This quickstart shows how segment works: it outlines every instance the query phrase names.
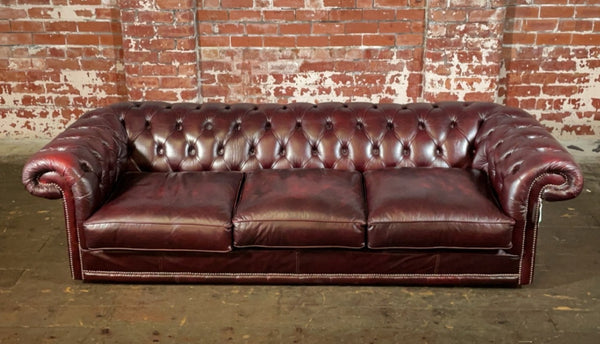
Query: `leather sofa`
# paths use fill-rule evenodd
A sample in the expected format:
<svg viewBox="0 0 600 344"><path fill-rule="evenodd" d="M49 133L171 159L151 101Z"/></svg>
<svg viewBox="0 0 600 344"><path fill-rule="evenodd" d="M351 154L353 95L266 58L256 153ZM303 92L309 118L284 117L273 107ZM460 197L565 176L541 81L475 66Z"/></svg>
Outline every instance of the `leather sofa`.
<svg viewBox="0 0 600 344"><path fill-rule="evenodd" d="M133 102L113 104L85 114L28 160L23 171L23 182L32 195L63 199L72 277L89 281L219 283L489 285L516 286L531 283L542 202L573 198L582 190L583 175L571 156L534 117L519 109L484 102L457 102L401 104L341 103L305 104L245 104Z"/></svg>

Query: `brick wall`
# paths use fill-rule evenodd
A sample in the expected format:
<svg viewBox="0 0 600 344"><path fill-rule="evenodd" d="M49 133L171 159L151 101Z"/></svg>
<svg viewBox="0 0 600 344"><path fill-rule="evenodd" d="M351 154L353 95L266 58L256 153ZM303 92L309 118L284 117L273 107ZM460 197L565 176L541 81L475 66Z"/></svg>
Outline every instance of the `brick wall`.
<svg viewBox="0 0 600 344"><path fill-rule="evenodd" d="M253 102L340 101L405 102L451 100L475 100L494 101L524 108L534 114L557 136L596 135L600 130L600 1L594 0L47 0L0 0L0 134L9 138L52 137L84 112L95 107L121 100L139 100Z"/></svg>

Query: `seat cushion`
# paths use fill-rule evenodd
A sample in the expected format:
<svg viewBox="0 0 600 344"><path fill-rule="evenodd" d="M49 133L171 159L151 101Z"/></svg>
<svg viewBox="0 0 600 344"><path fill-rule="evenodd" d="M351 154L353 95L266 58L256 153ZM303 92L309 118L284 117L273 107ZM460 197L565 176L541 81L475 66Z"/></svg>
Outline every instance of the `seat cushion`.
<svg viewBox="0 0 600 344"><path fill-rule="evenodd" d="M226 252L231 250L231 216L243 176L240 172L179 172L177 173L127 173L121 179L115 193L108 202L104 205L84 223L85 240L88 248L95 249L127 249Z"/></svg>
<svg viewBox="0 0 600 344"><path fill-rule="evenodd" d="M400 248L445 248L490 249L510 248L514 220L503 213L497 205L487 182L487 176L480 170L447 168L405 168L368 171L364 174L368 208L368 247L377 249Z"/></svg>
<svg viewBox="0 0 600 344"><path fill-rule="evenodd" d="M365 205L362 180L362 175L357 172L320 169L303 169L289 170L264 170L248 173L241 194L237 209L233 218L234 230L234 247L329 247L362 248L365 244Z"/></svg>

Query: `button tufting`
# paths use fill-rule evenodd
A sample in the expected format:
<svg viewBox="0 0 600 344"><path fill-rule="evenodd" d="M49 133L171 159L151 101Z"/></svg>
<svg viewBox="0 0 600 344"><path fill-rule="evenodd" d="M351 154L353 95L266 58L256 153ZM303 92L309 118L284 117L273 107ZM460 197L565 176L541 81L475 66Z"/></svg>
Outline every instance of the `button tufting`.
<svg viewBox="0 0 600 344"><path fill-rule="evenodd" d="M436 147L435 152L436 155L439 156L443 155L443 151L442 147L438 147L440 146Z"/></svg>
<svg viewBox="0 0 600 344"><path fill-rule="evenodd" d="M264 128L267 130L270 130L272 126L271 123L272 122L267 121L265 124Z"/></svg>
<svg viewBox="0 0 600 344"><path fill-rule="evenodd" d="M390 121L388 121L386 125L386 128L389 130L393 130L394 128L394 123Z"/></svg>
<svg viewBox="0 0 600 344"><path fill-rule="evenodd" d="M325 129L329 131L333 129L333 124L332 122L328 120L328 121L326 122Z"/></svg>
<svg viewBox="0 0 600 344"><path fill-rule="evenodd" d="M151 124L149 120L147 118L144 124L145 129L147 130L151 129Z"/></svg>
<svg viewBox="0 0 600 344"><path fill-rule="evenodd" d="M364 124L361 122L357 122L356 127L358 127L356 128L360 130L364 129Z"/></svg>
<svg viewBox="0 0 600 344"><path fill-rule="evenodd" d="M295 127L297 129L303 128L302 127L302 125L301 121L297 121Z"/></svg>
<svg viewBox="0 0 600 344"><path fill-rule="evenodd" d="M402 150L402 155L405 156L409 156L410 154L410 148L406 147L405 146Z"/></svg>
<svg viewBox="0 0 600 344"><path fill-rule="evenodd" d="M455 128L457 126L457 122L454 120L453 119L450 123L450 128Z"/></svg>
<svg viewBox="0 0 600 344"><path fill-rule="evenodd" d="M207 122L204 126L205 130L209 130L209 131L213 129L213 124L211 122Z"/></svg>
<svg viewBox="0 0 600 344"><path fill-rule="evenodd" d="M372 154L375 156L378 156L380 152L379 148L377 147L379 146L374 146L372 150Z"/></svg>
<svg viewBox="0 0 600 344"><path fill-rule="evenodd" d="M314 156L318 156L319 152L317 147L315 146L313 146L311 150L311 154Z"/></svg>
<svg viewBox="0 0 600 344"><path fill-rule="evenodd" d="M254 146L250 146L249 151L248 149L248 154L250 155L254 155L255 153L255 148Z"/></svg>
<svg viewBox="0 0 600 344"><path fill-rule="evenodd" d="M158 144L156 147L156 154L160 156L164 155L165 151L164 146L162 144Z"/></svg>
<svg viewBox="0 0 600 344"><path fill-rule="evenodd" d="M419 121L418 124L418 129L421 130L425 130L426 127L424 122L423 121Z"/></svg>
<svg viewBox="0 0 600 344"><path fill-rule="evenodd" d="M223 146L219 146L217 150L217 155L219 156L223 156L224 154L224 148Z"/></svg>
<svg viewBox="0 0 600 344"><path fill-rule="evenodd" d="M279 152L280 157L281 156L285 156L286 154L286 149L283 147L282 147Z"/></svg>
<svg viewBox="0 0 600 344"><path fill-rule="evenodd" d="M176 122L175 129L178 131L182 131L183 129L183 125L181 120L179 120Z"/></svg>
<svg viewBox="0 0 600 344"><path fill-rule="evenodd" d="M340 152L342 156L347 156L349 154L349 150L348 147L344 146L342 146Z"/></svg>
<svg viewBox="0 0 600 344"><path fill-rule="evenodd" d="M196 155L197 152L196 149L192 143L188 144L187 155L192 157Z"/></svg>

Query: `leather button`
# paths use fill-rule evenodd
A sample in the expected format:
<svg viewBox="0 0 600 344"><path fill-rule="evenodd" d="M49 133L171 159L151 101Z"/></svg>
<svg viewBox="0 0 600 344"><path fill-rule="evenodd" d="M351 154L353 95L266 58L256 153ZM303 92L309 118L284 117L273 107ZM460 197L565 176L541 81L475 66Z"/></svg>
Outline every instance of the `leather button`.
<svg viewBox="0 0 600 344"><path fill-rule="evenodd" d="M343 156L347 156L349 153L349 149L347 147L343 146L340 151L341 155Z"/></svg>
<svg viewBox="0 0 600 344"><path fill-rule="evenodd" d="M295 127L296 129L300 129L302 128L302 124L301 121L297 121Z"/></svg>
<svg viewBox="0 0 600 344"><path fill-rule="evenodd" d="M160 156L164 155L165 153L165 151L164 146L159 144L158 146L157 144L156 150L156 154Z"/></svg>
<svg viewBox="0 0 600 344"><path fill-rule="evenodd" d="M271 123L272 122L266 122L264 127L266 130L270 130L272 126Z"/></svg>
<svg viewBox="0 0 600 344"><path fill-rule="evenodd" d="M312 147L311 152L312 155L314 156L318 156L319 152L317 147Z"/></svg>
<svg viewBox="0 0 600 344"><path fill-rule="evenodd" d="M251 146L248 151L249 156L250 155L254 155L255 153L255 148L252 146Z"/></svg>
<svg viewBox="0 0 600 344"><path fill-rule="evenodd" d="M331 121L327 121L325 125L325 129L329 131L333 129L333 125Z"/></svg>
<svg viewBox="0 0 600 344"><path fill-rule="evenodd" d="M144 126L146 130L152 129L151 128L151 124L149 120L147 119L145 122Z"/></svg>
<svg viewBox="0 0 600 344"><path fill-rule="evenodd" d="M372 154L375 156L378 156L380 152L379 148L378 147L374 147L372 150Z"/></svg>
<svg viewBox="0 0 600 344"><path fill-rule="evenodd" d="M425 126L426 127L424 122L420 121L418 123L418 129L421 130L425 130Z"/></svg>
<svg viewBox="0 0 600 344"><path fill-rule="evenodd" d="M405 146L402 150L402 155L405 156L409 156L410 154L410 148L406 147Z"/></svg>
<svg viewBox="0 0 600 344"><path fill-rule="evenodd" d="M454 120L450 122L450 128L455 128L457 126L457 122Z"/></svg>
<svg viewBox="0 0 600 344"><path fill-rule="evenodd" d="M224 154L224 147L219 147L217 150L217 155L219 156L223 156Z"/></svg>
<svg viewBox="0 0 600 344"><path fill-rule="evenodd" d="M197 152L196 149L193 145L194 144L190 144L188 147L187 151L187 155L191 157L197 156L196 155Z"/></svg>
<svg viewBox="0 0 600 344"><path fill-rule="evenodd" d="M287 149L283 148L279 151L279 155L281 156L285 156L286 154L286 150Z"/></svg>
<svg viewBox="0 0 600 344"><path fill-rule="evenodd" d="M183 125L181 121L177 121L175 127L176 130L178 131L182 131L183 129Z"/></svg>
<svg viewBox="0 0 600 344"><path fill-rule="evenodd" d="M356 126L357 128L357 129L361 130L364 129L364 124L362 122L358 122Z"/></svg>
<svg viewBox="0 0 600 344"><path fill-rule="evenodd" d="M436 147L435 152L436 155L439 156L443 155L443 151L442 147Z"/></svg>
<svg viewBox="0 0 600 344"><path fill-rule="evenodd" d="M213 129L213 124L209 122L207 122L204 126L205 130L209 130L209 131Z"/></svg>
<svg viewBox="0 0 600 344"><path fill-rule="evenodd" d="M388 130L392 130L394 129L394 125L393 122L388 122L386 126L386 127Z"/></svg>
<svg viewBox="0 0 600 344"><path fill-rule="evenodd" d="M239 122L235 124L233 128L235 132L236 131L239 131L241 127L241 125Z"/></svg>

